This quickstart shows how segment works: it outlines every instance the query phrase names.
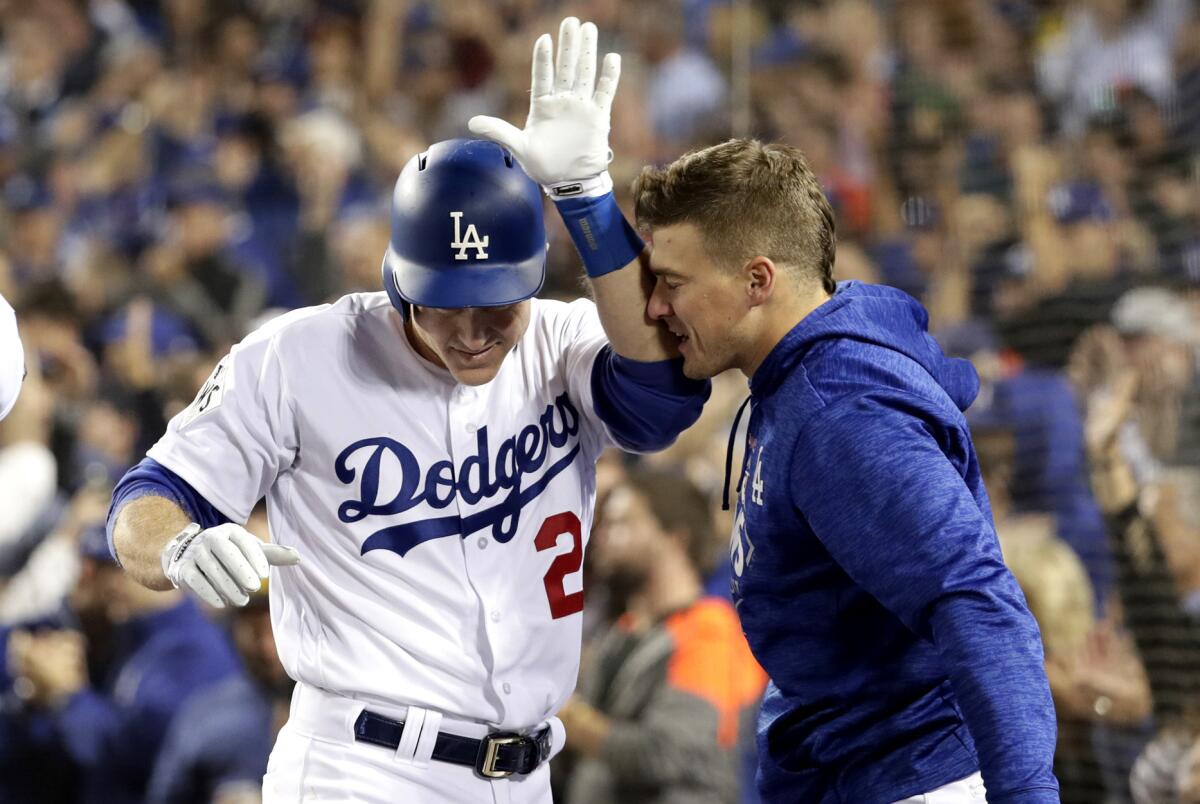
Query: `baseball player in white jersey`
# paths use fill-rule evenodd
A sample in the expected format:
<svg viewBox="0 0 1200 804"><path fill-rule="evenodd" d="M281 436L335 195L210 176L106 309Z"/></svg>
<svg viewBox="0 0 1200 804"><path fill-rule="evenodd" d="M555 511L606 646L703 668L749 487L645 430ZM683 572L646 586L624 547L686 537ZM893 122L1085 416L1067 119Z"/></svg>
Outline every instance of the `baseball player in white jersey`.
<svg viewBox="0 0 1200 804"><path fill-rule="evenodd" d="M533 109L521 143L506 150L487 140L457 140L436 144L405 166L394 192L392 238L383 264L384 292L347 295L335 303L288 313L249 336L218 364L190 407L172 419L165 435L117 486L109 519L111 545L128 573L150 588L185 587L214 606L241 605L269 574L272 623L283 666L297 683L289 721L279 735L264 782L264 801L542 802L551 799L547 758L563 744L562 725L552 716L575 687L581 636L581 565L592 518L596 459L609 443L639 451L663 448L696 419L709 391L707 383L688 380L659 330L645 319L640 240L617 214L606 169L609 107L620 72L610 54L596 82L596 27L565 20L555 65L548 35L535 46ZM546 251L541 192L530 176L550 194L576 238L596 299L566 303L531 298L542 285ZM273 544L262 544L240 526L265 496Z"/></svg>
<svg viewBox="0 0 1200 804"><path fill-rule="evenodd" d="M6 417L16 402L25 376L25 360L22 343L20 339L14 310L4 297L0 295L0 419Z"/></svg>

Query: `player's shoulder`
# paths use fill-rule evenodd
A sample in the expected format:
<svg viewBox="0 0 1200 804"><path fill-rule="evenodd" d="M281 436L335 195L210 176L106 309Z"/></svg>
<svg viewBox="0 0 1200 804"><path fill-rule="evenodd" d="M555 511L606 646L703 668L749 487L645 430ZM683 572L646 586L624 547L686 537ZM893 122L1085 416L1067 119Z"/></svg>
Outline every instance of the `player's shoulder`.
<svg viewBox="0 0 1200 804"><path fill-rule="evenodd" d="M306 343L313 339L328 337L331 331L339 330L348 331L363 319L384 320L391 306L385 292L372 293L354 293L346 295L331 303L301 308L282 313L268 320L248 335L242 343L246 345L263 342L273 342L277 344Z"/></svg>
<svg viewBox="0 0 1200 804"><path fill-rule="evenodd" d="M869 396L876 400L889 400L907 408L923 410L926 418L931 416L957 423L962 416L949 392L929 370L913 357L883 345L838 339L819 344L803 361L804 379L820 399L821 407L854 405L856 400Z"/></svg>
<svg viewBox="0 0 1200 804"><path fill-rule="evenodd" d="M581 298L570 301L534 298L532 304L529 330L537 338L555 340L571 339L583 335L591 335L602 331L598 312L595 304L591 299Z"/></svg>
<svg viewBox="0 0 1200 804"><path fill-rule="evenodd" d="M566 320L580 318L599 318L595 303L591 299L583 297L572 300L536 298L531 299L532 305L531 322L543 322L551 325Z"/></svg>

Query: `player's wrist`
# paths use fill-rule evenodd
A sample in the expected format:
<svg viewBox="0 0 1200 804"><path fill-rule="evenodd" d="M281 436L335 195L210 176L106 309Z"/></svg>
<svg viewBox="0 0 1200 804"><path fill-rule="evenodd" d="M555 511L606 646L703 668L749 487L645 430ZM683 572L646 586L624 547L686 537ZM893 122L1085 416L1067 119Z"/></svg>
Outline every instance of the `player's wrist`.
<svg viewBox="0 0 1200 804"><path fill-rule="evenodd" d="M589 277L594 279L615 271L634 261L645 247L643 241L626 219L615 199L609 178L607 191L597 195L578 194L555 199L555 204L578 252Z"/></svg>
<svg viewBox="0 0 1200 804"><path fill-rule="evenodd" d="M611 176L608 171L604 169L600 174L584 178L561 180L543 184L542 187L547 196L557 203L562 200L582 198L592 198L599 197L612 192L614 186Z"/></svg>
<svg viewBox="0 0 1200 804"><path fill-rule="evenodd" d="M181 559L194 540L198 538L203 529L198 523L192 522L180 531L165 544L160 554L160 564L164 575L174 588L179 588L179 582Z"/></svg>

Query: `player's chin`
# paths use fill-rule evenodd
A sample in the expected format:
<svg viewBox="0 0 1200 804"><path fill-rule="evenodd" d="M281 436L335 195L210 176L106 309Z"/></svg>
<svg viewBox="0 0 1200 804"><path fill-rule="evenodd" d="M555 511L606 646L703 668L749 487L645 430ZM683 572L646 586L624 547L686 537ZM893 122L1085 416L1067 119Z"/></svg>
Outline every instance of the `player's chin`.
<svg viewBox="0 0 1200 804"><path fill-rule="evenodd" d="M461 384L475 386L487 384L492 381L499 372L508 349L494 348L495 353L485 360L467 360L455 358L446 361L447 367L456 381Z"/></svg>
<svg viewBox="0 0 1200 804"><path fill-rule="evenodd" d="M461 385L474 386L484 385L492 381L498 373L500 366L498 364L492 367L452 368L451 373L455 380Z"/></svg>
<svg viewBox="0 0 1200 804"><path fill-rule="evenodd" d="M716 374L720 372L713 369L709 362L694 354L682 353L683 361L682 372L687 378L697 380L710 379Z"/></svg>

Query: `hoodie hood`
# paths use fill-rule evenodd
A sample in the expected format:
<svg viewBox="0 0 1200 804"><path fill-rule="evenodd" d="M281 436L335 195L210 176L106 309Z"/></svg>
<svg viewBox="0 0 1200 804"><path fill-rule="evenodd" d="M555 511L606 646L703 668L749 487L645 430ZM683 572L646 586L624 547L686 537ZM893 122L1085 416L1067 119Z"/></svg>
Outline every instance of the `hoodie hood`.
<svg viewBox="0 0 1200 804"><path fill-rule="evenodd" d="M978 375L969 361L946 356L928 331L928 315L919 302L907 294L894 288L855 281L840 282L833 297L802 320L775 346L750 380L751 394L758 398L773 391L813 347L825 341L840 339L860 342L890 349L917 363L940 385L960 411L965 411L976 397L979 389Z"/></svg>

